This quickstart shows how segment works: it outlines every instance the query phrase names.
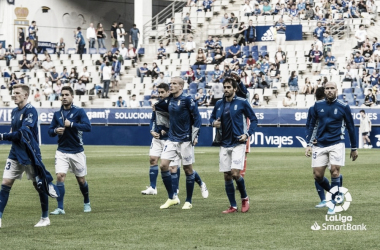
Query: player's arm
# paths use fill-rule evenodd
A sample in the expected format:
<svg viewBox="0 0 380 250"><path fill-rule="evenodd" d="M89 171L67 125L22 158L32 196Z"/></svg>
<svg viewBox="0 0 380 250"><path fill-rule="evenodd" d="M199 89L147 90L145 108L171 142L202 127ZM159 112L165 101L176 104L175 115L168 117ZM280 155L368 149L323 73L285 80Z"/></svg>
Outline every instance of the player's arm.
<svg viewBox="0 0 380 250"><path fill-rule="evenodd" d="M351 110L349 106L347 104L344 109L344 115L345 113L344 119L346 123L346 127L348 131L350 139L351 149L351 151L350 158L352 158L354 162L358 156L357 151L357 142L355 132L355 126L353 118L351 114Z"/></svg>
<svg viewBox="0 0 380 250"><path fill-rule="evenodd" d="M217 117L216 112L217 114L218 107L221 105L219 105L221 102L222 101L218 101L215 105L213 110L209 121L212 127L220 128L221 124L220 117Z"/></svg>
<svg viewBox="0 0 380 250"><path fill-rule="evenodd" d="M199 112L198 107L194 100L191 98L187 98L186 101L186 105L190 113L193 118L192 131L192 141L194 144L194 140L198 138L200 132L201 122L201 117Z"/></svg>
<svg viewBox="0 0 380 250"><path fill-rule="evenodd" d="M318 115L316 106L314 106L314 109L310 112L311 116L310 123L308 129L308 131L306 137L307 146L305 150L305 155L306 157L310 157L312 152L312 148L314 138L317 131L316 129L316 125L318 120Z"/></svg>
<svg viewBox="0 0 380 250"><path fill-rule="evenodd" d="M29 109L27 108L23 115L23 122L21 127L19 130L10 132L11 133L5 133L1 135L1 139L3 140L12 141L20 141L21 139L22 134L21 134L20 130L25 130L35 126L38 121L38 114L36 110L37 109Z"/></svg>
<svg viewBox="0 0 380 250"><path fill-rule="evenodd" d="M152 112L152 117L150 121L150 132L153 137L157 139L159 139L160 135L159 133L155 132L157 126L156 121L156 112Z"/></svg>
<svg viewBox="0 0 380 250"><path fill-rule="evenodd" d="M87 115L83 109L80 112L80 121L78 123L74 122L70 122L70 127L78 129L80 131L87 132L91 132L91 124L87 116ZM66 123L67 119L65 122Z"/></svg>
<svg viewBox="0 0 380 250"><path fill-rule="evenodd" d="M244 110L245 116L249 118L250 120L250 125L246 135L247 135L247 138L252 135L255 131L257 127L258 123L258 120L251 106L247 100L246 100L243 105L244 105Z"/></svg>
<svg viewBox="0 0 380 250"><path fill-rule="evenodd" d="M57 131L57 130L60 126L56 120L56 116L54 113L54 115L48 130L48 133L50 137L54 137L58 134Z"/></svg>

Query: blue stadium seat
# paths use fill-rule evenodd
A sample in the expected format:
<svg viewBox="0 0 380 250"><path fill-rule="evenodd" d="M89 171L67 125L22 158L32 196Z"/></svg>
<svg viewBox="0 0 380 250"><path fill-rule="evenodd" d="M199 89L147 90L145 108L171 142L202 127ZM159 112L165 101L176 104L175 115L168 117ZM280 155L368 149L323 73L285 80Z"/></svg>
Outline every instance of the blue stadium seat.
<svg viewBox="0 0 380 250"><path fill-rule="evenodd" d="M144 102L146 100L150 100L151 98L151 96L149 95L144 95Z"/></svg>
<svg viewBox="0 0 380 250"><path fill-rule="evenodd" d="M344 100L343 95L344 94L340 94L339 96L338 94L338 100L342 100L343 101Z"/></svg>
<svg viewBox="0 0 380 250"><path fill-rule="evenodd" d="M253 59L255 59L257 61L259 56L258 51L252 51L252 55Z"/></svg>
<svg viewBox="0 0 380 250"><path fill-rule="evenodd" d="M145 48L139 48L138 52L137 53L137 54L142 55L146 54L145 53Z"/></svg>
<svg viewBox="0 0 380 250"><path fill-rule="evenodd" d="M103 54L107 53L107 50L103 48L100 48L99 50L99 54L103 55Z"/></svg>
<svg viewBox="0 0 380 250"><path fill-rule="evenodd" d="M23 53L22 49L18 48L15 48L14 50L15 54L22 54Z"/></svg>
<svg viewBox="0 0 380 250"><path fill-rule="evenodd" d="M90 48L89 50L89 54L97 54L97 49L95 48Z"/></svg>
<svg viewBox="0 0 380 250"><path fill-rule="evenodd" d="M354 88L354 95L358 96L356 97L359 98L364 98L364 93L362 89L360 88Z"/></svg>
<svg viewBox="0 0 380 250"><path fill-rule="evenodd" d="M253 51L257 51L258 53L258 46L256 45L254 47L253 45L251 49L252 53Z"/></svg>
<svg viewBox="0 0 380 250"><path fill-rule="evenodd" d="M67 54L75 54L76 53L76 49L74 48L68 48L67 50Z"/></svg>
<svg viewBox="0 0 380 250"><path fill-rule="evenodd" d="M50 54L54 54L54 49L52 48L46 48L46 51Z"/></svg>
<svg viewBox="0 0 380 250"><path fill-rule="evenodd" d="M195 73L196 69L200 66L198 65L194 65L190 67L194 70Z"/></svg>
<svg viewBox="0 0 380 250"><path fill-rule="evenodd" d="M148 100L144 100L143 103L143 105L141 106L146 107L151 107L151 102Z"/></svg>
<svg viewBox="0 0 380 250"><path fill-rule="evenodd" d="M260 47L260 51L267 51L267 47L268 46L264 45Z"/></svg>
<svg viewBox="0 0 380 250"><path fill-rule="evenodd" d="M342 93L349 94L353 95L352 94L352 88L344 88L343 90L342 88Z"/></svg>
<svg viewBox="0 0 380 250"><path fill-rule="evenodd" d="M199 65L199 66L201 69L201 71L205 71L207 67L207 65Z"/></svg>
<svg viewBox="0 0 380 250"><path fill-rule="evenodd" d="M250 50L249 46L243 46L242 51L245 52L249 52Z"/></svg>
<svg viewBox="0 0 380 250"><path fill-rule="evenodd" d="M112 54L114 54L118 49L119 48L114 48L111 50Z"/></svg>

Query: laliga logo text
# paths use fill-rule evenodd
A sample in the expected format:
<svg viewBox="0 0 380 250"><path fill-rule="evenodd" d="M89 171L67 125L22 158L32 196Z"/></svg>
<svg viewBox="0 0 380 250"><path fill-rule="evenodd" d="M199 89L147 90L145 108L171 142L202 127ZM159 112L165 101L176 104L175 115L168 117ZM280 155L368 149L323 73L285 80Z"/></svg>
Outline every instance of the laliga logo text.
<svg viewBox="0 0 380 250"><path fill-rule="evenodd" d="M325 215L325 222L339 222L343 223L339 225L323 223L320 227L316 221L310 228L314 231L322 230L323 231L329 230L334 231L367 231L366 226L363 222L361 225L350 224L353 220L353 216L346 216L340 214L336 215ZM347 211L349 207L352 200L351 194L349 193L347 188L334 186L326 195L327 207L334 209L335 206L335 212ZM334 199L331 198L335 195Z"/></svg>

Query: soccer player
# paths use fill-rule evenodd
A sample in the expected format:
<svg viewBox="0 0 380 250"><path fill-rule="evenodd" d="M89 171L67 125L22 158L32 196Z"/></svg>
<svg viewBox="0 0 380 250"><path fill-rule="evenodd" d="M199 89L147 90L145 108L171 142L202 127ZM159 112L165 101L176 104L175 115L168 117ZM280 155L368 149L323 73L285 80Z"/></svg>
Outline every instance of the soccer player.
<svg viewBox="0 0 380 250"><path fill-rule="evenodd" d="M187 195L186 200L182 209L192 209L192 198L194 187L196 173L193 169L193 145L195 146L198 141L198 135L201 124L201 119L198 108L194 100L189 96L183 93L184 81L179 77L172 77L170 85L170 93L173 95L168 104L169 116L170 121L168 139L165 143L163 152L161 156L161 164L160 166L162 178L168 194L168 200L159 208L164 209L179 203L178 198L174 197L174 193L172 185L172 181L169 170L169 163L179 157L182 159L183 168L186 175L186 191Z"/></svg>
<svg viewBox="0 0 380 250"><path fill-rule="evenodd" d="M321 202L314 207L319 208L327 207L326 206L326 202L325 193L323 187L321 187L319 183L315 180L315 186L318 194L320 198ZM324 100L325 98L324 87L319 87L315 92L315 96L317 101ZM306 136L308 133L312 114L314 111L314 106L313 106L309 108L307 120L306 125ZM343 177L341 173L339 177L340 179L340 185L339 185L341 188L343 181ZM313 144L317 144L315 138L314 138L310 140L313 141ZM329 163L328 167L329 171L331 168L330 164ZM318 126L318 125L314 128L315 132Z"/></svg>
<svg viewBox="0 0 380 250"><path fill-rule="evenodd" d="M326 100L320 100L315 103L313 112L311 114L311 119L308 133L306 138L308 145L304 153L308 157L312 156L312 165L314 177L318 184L327 191L336 186L340 187L340 168L345 164L345 142L344 144L345 129L347 128L350 137L351 149L350 157L354 162L358 157L354 123L349 105L346 104L337 99L337 84L329 81L325 86L325 90ZM329 163L331 167L330 171L331 175L331 188L328 180L324 177L324 173ZM335 214L335 207L329 207L327 214ZM333 203L336 203L335 198L336 194L333 194ZM317 142L312 148L314 137ZM316 131L313 130L317 127Z"/></svg>
<svg viewBox="0 0 380 250"><path fill-rule="evenodd" d="M5 140L12 141L12 146L8 157L3 175L3 177L0 194L0 229L1 227L1 219L9 197L10 191L16 179L22 179L23 173L25 171L28 179L33 181L33 185L39 194L42 212L41 220L34 227L44 227L50 225L50 220L48 216L48 196L46 192L44 192L41 186L42 170L45 174L47 183L51 182L53 180L49 172L44 169L38 144L38 115L37 111L32 105L28 104L28 98L30 93L29 86L22 84L17 84L13 86L13 91L15 99L15 103L18 107L12 110L11 132L9 133L0 134L0 139Z"/></svg>
<svg viewBox="0 0 380 250"><path fill-rule="evenodd" d="M231 206L226 210L222 212L223 214L238 212L235 196L235 188L233 182L234 179L236 183L241 196L242 203L241 212L246 213L249 209L249 199L246 191L244 178L240 175L240 171L243 170L246 145L246 142L250 135L252 135L257 126L258 121L254 112L251 106L247 100L236 95L238 84L233 78L226 78L223 83L224 91L224 98L216 103L210 118L210 123L222 132L221 145L219 157L219 171L224 173L225 185L225 189ZM248 128L246 121L246 117L248 117L251 123L251 124Z"/></svg>
<svg viewBox="0 0 380 250"><path fill-rule="evenodd" d="M88 184L85 178L87 172L86 157L84 153L83 142L82 138L83 132L91 132L91 125L86 113L83 109L73 105L74 93L72 88L68 86L64 86L61 91L62 101L62 106L60 110L55 112L51 123L48 130L49 136L54 137L58 135L58 147L55 156L55 169L57 177L57 186L61 194L59 198L57 198L58 206L51 214L56 215L65 214L64 207L64 202L65 188L64 183L68 169L69 170L74 173L84 198L84 212L91 212L91 209L89 197L89 189Z"/></svg>

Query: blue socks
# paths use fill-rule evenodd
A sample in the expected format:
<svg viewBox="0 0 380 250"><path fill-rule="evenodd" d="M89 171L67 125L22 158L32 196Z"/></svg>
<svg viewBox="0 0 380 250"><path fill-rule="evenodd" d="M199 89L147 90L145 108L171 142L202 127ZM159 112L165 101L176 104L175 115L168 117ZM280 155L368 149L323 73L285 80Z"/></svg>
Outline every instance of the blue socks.
<svg viewBox="0 0 380 250"><path fill-rule="evenodd" d="M90 202L89 197L89 190L87 181L83 184L85 185L79 185L84 198L84 203L88 203Z"/></svg>
<svg viewBox="0 0 380 250"><path fill-rule="evenodd" d="M158 172L158 165L153 165L155 166L150 166L149 174L150 180L150 186L154 189L156 188Z"/></svg>
<svg viewBox="0 0 380 250"><path fill-rule="evenodd" d="M65 193L65 189L64 182L58 182L57 180L57 189L59 190L60 194L60 195L57 199L58 204L58 208L62 209L62 210L64 209L63 202Z"/></svg>
<svg viewBox="0 0 380 250"><path fill-rule="evenodd" d="M173 193L172 179L170 171L161 171L161 173L162 179L168 194L169 199L173 199L174 191Z"/></svg>
<svg viewBox="0 0 380 250"><path fill-rule="evenodd" d="M171 173L171 175L173 190L174 194L177 195L177 191L179 183L178 181L178 177L177 173Z"/></svg>
<svg viewBox="0 0 380 250"><path fill-rule="evenodd" d="M241 175L240 178L237 180L236 181L237 186L241 195L241 197L242 199L247 198L247 194L246 191L244 178Z"/></svg>
<svg viewBox="0 0 380 250"><path fill-rule="evenodd" d="M235 208L237 208L237 206L235 196L235 189L234 185L233 180L229 181L225 181L225 188L227 196L231 206Z"/></svg>
<svg viewBox="0 0 380 250"><path fill-rule="evenodd" d="M5 185L1 185L0 196L0 218L1 218L8 200L11 188L11 187Z"/></svg>
<svg viewBox="0 0 380 250"><path fill-rule="evenodd" d="M328 180L325 176L322 181L323 182L318 183L324 190L329 191L331 188Z"/></svg>
<svg viewBox="0 0 380 250"><path fill-rule="evenodd" d="M202 181L198 173L194 170L193 172L195 175L195 181L200 187L202 185Z"/></svg>
<svg viewBox="0 0 380 250"><path fill-rule="evenodd" d="M195 180L195 171L193 171L193 173L189 175L186 175L186 190L187 194L186 201L187 202L191 203L192 201L192 197L194 188Z"/></svg>
<svg viewBox="0 0 380 250"><path fill-rule="evenodd" d="M178 166L177 170L178 180L178 184L180 180L181 170L181 166Z"/></svg>
<svg viewBox="0 0 380 250"><path fill-rule="evenodd" d="M323 201L327 198L325 198L325 194L324 190L321 186L317 181L315 181L315 185L316 189L321 201Z"/></svg>
<svg viewBox="0 0 380 250"><path fill-rule="evenodd" d="M338 187L342 187L343 185L343 177L341 173L339 177L340 179L340 186Z"/></svg>
<svg viewBox="0 0 380 250"><path fill-rule="evenodd" d="M49 205L48 195L41 191L37 193L39 193L39 194L41 206L42 213L41 217L43 218L47 218L48 216L48 203Z"/></svg>
<svg viewBox="0 0 380 250"><path fill-rule="evenodd" d="M336 186L340 187L340 177L336 177L338 178L331 178L331 188L335 187Z"/></svg>

